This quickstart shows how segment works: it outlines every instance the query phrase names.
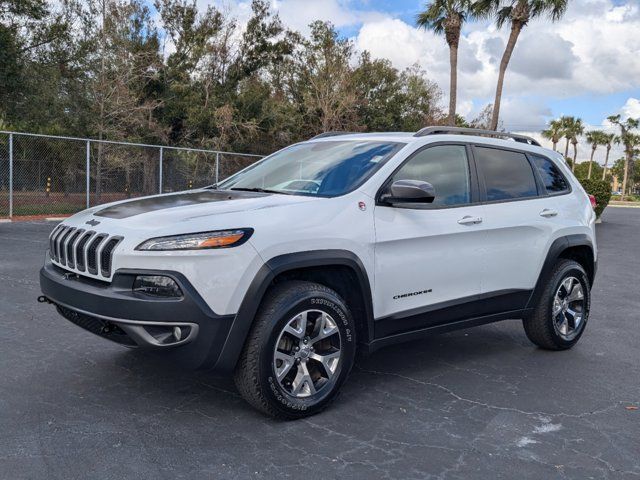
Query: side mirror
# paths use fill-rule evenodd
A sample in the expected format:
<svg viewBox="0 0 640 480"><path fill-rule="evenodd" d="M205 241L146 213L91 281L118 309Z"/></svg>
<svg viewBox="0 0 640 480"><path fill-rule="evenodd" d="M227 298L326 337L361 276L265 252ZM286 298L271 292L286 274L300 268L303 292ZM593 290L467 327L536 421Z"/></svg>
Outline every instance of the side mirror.
<svg viewBox="0 0 640 480"><path fill-rule="evenodd" d="M425 204L432 203L436 197L435 187L428 182L416 180L398 180L393 183L385 194L382 195L381 200L391 205L402 204Z"/></svg>

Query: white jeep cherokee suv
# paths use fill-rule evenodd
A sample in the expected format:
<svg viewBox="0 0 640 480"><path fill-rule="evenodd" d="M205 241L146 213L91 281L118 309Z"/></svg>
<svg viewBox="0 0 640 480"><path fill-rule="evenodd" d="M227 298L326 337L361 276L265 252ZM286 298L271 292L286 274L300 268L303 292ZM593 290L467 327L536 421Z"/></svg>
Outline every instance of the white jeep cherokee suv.
<svg viewBox="0 0 640 480"><path fill-rule="evenodd" d="M40 276L43 302L53 303L65 318L93 333L126 346L155 349L190 365L233 374L239 391L254 407L274 416L293 418L317 413L335 397L353 365L357 348L368 353L384 346L436 333L508 319L522 319L528 339L542 348L557 350L573 347L585 330L590 308L590 291L596 270L595 215L587 195L558 153L542 148L531 138L506 133L430 126L417 133L325 134L283 149L212 187L100 205L70 217L52 231L48 258Z"/></svg>

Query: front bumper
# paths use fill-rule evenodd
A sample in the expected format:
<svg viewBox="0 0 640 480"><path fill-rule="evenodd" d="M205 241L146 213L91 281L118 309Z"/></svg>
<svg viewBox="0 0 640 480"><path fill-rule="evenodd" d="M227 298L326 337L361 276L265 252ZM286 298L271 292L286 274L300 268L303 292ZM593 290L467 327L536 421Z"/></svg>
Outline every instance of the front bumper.
<svg viewBox="0 0 640 480"><path fill-rule="evenodd" d="M219 357L234 319L234 315L218 315L214 313L185 277L178 272L142 270L119 270L115 272L111 283L86 278L54 266L48 258L40 272L40 283L44 301L54 304L61 315L81 327L97 335L126 346L162 350L179 361L191 367L202 367L213 366ZM158 298L134 292L132 288L135 277L140 274L169 276L178 283L184 295L179 298Z"/></svg>

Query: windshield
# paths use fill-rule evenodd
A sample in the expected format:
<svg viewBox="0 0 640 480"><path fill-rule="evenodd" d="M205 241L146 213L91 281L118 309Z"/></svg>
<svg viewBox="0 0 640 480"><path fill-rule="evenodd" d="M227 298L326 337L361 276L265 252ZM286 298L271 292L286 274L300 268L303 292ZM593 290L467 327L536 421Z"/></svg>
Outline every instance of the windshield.
<svg viewBox="0 0 640 480"><path fill-rule="evenodd" d="M278 193L331 197L345 194L357 188L405 144L392 142L341 140L304 143L291 146L274 154L246 169L232 176L218 185L219 189L231 189L267 191Z"/></svg>

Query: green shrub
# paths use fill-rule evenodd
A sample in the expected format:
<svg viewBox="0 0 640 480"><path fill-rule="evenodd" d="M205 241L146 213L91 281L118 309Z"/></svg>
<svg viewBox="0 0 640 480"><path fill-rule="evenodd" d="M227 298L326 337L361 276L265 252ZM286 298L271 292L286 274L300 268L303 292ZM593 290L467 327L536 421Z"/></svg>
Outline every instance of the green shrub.
<svg viewBox="0 0 640 480"><path fill-rule="evenodd" d="M597 204L596 209L597 217L600 217L602 213L608 204L611 198L611 187L609 182L591 178L593 179L580 179L580 182L588 194L594 195Z"/></svg>

